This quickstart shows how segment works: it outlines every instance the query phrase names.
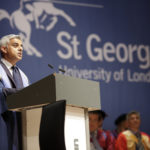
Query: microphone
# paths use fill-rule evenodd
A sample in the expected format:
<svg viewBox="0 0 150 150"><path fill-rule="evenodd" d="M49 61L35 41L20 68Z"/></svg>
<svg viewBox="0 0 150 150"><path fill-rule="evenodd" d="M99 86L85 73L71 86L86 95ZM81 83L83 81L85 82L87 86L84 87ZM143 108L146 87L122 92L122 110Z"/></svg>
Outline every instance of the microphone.
<svg viewBox="0 0 150 150"><path fill-rule="evenodd" d="M52 69L55 68L50 64L47 65Z"/></svg>
<svg viewBox="0 0 150 150"><path fill-rule="evenodd" d="M58 68L59 71L63 73L65 73L65 70L64 70L60 68ZM49 66L52 70L53 69L55 68L50 64L48 64L48 68Z"/></svg>
<svg viewBox="0 0 150 150"><path fill-rule="evenodd" d="M64 70L60 68L58 68L58 70L64 73L65 73L65 70Z"/></svg>

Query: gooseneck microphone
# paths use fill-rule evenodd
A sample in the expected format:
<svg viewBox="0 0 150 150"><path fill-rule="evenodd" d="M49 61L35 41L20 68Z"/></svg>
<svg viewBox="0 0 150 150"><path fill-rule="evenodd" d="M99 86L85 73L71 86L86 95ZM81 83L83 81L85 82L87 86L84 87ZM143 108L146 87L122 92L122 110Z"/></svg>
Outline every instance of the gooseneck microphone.
<svg viewBox="0 0 150 150"><path fill-rule="evenodd" d="M60 68L58 68L58 70L64 73L65 73L65 70L64 70Z"/></svg>
<svg viewBox="0 0 150 150"><path fill-rule="evenodd" d="M63 73L65 73L65 70L60 68L58 68L59 71ZM48 64L48 68L49 66L52 70L53 69L55 68L50 64Z"/></svg>
<svg viewBox="0 0 150 150"><path fill-rule="evenodd" d="M50 64L47 65L52 69L55 68Z"/></svg>

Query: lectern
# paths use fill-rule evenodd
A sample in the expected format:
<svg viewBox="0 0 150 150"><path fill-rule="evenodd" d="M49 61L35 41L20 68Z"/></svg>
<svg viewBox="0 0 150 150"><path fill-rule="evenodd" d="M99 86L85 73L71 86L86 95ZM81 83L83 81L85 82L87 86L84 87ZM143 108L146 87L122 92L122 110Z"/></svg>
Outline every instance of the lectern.
<svg viewBox="0 0 150 150"><path fill-rule="evenodd" d="M62 100L66 100L65 124L65 140L66 150L90 150L89 141L89 137L88 114L88 110L100 109L100 91L99 82L82 79L72 77L59 74L52 74L31 85L16 93L7 97L7 105L10 110L22 111L23 121L23 150L39 150L39 129L41 121L42 109L44 105L52 104L58 101Z"/></svg>

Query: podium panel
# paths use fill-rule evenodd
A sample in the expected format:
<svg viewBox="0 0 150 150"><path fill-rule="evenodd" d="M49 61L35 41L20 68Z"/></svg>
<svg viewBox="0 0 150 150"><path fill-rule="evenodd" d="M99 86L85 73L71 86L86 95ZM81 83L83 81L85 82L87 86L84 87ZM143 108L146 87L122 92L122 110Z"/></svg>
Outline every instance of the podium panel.
<svg viewBox="0 0 150 150"><path fill-rule="evenodd" d="M65 136L66 150L90 150L89 139L89 132L88 115L88 111L87 109L75 107L67 106L66 108L65 125Z"/></svg>
<svg viewBox="0 0 150 150"><path fill-rule="evenodd" d="M66 150L90 150L89 139L89 134L88 115L88 110L83 108L79 108L70 106L66 106L65 119L65 140ZM35 108L37 109L26 110L28 111L23 111L23 150L40 150L39 141L39 133L41 118L42 112L42 108Z"/></svg>
<svg viewBox="0 0 150 150"><path fill-rule="evenodd" d="M29 110L26 110L22 111L22 130L23 132L22 131L23 136L22 134L23 144L23 150L40 150L39 145L39 134L40 126L42 111L42 107L40 108L33 109Z"/></svg>

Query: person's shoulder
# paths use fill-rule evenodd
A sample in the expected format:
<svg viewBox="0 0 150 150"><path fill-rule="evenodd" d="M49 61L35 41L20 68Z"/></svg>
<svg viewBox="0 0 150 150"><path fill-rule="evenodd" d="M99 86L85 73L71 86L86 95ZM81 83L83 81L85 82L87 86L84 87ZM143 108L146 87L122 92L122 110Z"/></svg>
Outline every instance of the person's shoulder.
<svg viewBox="0 0 150 150"><path fill-rule="evenodd" d="M150 138L150 135L146 134L148 133L142 132L141 133L142 136L146 136L146 137Z"/></svg>
<svg viewBox="0 0 150 150"><path fill-rule="evenodd" d="M131 131L127 129L128 130L126 130L120 133L124 134L126 134L133 133Z"/></svg>
<svg viewBox="0 0 150 150"><path fill-rule="evenodd" d="M119 133L118 136L118 137L123 138L121 137L131 136L133 134L129 131L131 130L126 130L124 131Z"/></svg>
<svg viewBox="0 0 150 150"><path fill-rule="evenodd" d="M150 150L150 135L146 134L148 133L142 132L141 131L141 135L142 139L145 143Z"/></svg>

